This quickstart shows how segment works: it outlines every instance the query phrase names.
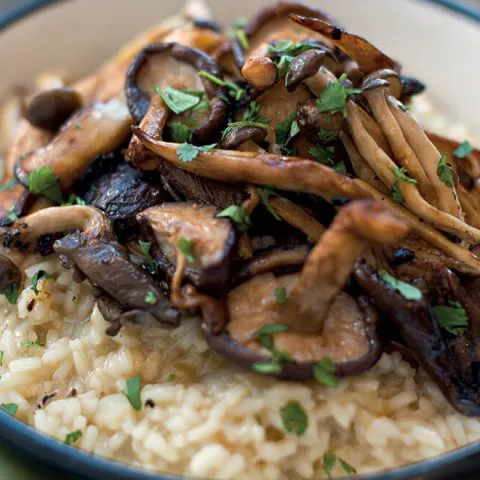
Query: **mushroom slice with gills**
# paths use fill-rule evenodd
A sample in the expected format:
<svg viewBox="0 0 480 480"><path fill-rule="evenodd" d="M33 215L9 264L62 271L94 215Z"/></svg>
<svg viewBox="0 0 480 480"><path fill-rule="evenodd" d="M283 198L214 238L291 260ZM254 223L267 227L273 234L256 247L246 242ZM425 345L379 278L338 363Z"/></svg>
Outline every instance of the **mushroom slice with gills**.
<svg viewBox="0 0 480 480"><path fill-rule="evenodd" d="M421 293L421 300L409 301L393 287L381 280L378 273L368 263L359 263L355 270L355 278L383 315L387 317L390 323L388 328L397 330L405 343L420 364L428 373L454 407L464 415L475 416L480 415L480 403L478 369L479 358L478 331L480 324L480 309L474 299L462 286L455 274L440 263L430 270L419 268L420 275L416 277L394 274L399 280L407 282Z"/></svg>
<svg viewBox="0 0 480 480"><path fill-rule="evenodd" d="M188 111L200 104L202 98L194 92L205 93L209 101L208 113L200 120L201 124L192 130L192 139L195 144L204 144L211 143L215 140L227 121L228 109L227 105L223 99L227 93L225 87L218 85L207 79L201 78L197 73L204 71L213 76L222 79L222 72L213 59L202 51L180 45L176 43L160 43L147 46L133 61L127 73L126 84L126 93L128 105L133 118L137 124L141 122L147 111L150 104L152 87L156 87L168 95L169 89L181 90L179 94L189 98L192 102L190 107L177 112L178 114Z"/></svg>
<svg viewBox="0 0 480 480"><path fill-rule="evenodd" d="M131 262L125 249L116 239L111 224L105 214L96 208L84 206L70 206L68 207L50 207L22 218L9 227L0 229L0 235L3 239L4 245L8 248L32 249L36 241L43 235L71 230L80 230L54 242L55 252L68 258L93 284L97 285L122 304L125 308L139 310L149 313L165 326L178 326L178 312L172 308L168 300L150 276L143 270Z"/></svg>
<svg viewBox="0 0 480 480"><path fill-rule="evenodd" d="M79 93L73 89L68 87L62 87L49 90L40 91L32 96L27 102L26 111L25 115L30 124L37 128L49 131L55 133L74 113L82 108L83 101Z"/></svg>
<svg viewBox="0 0 480 480"><path fill-rule="evenodd" d="M183 258L185 254L179 245L186 241L191 250L184 273L185 278L199 288L216 294L226 287L230 274L231 260L236 239L235 231L228 219L215 217L219 211L214 206L191 203L167 203L159 206L150 208L138 214L137 218L139 222L146 222L151 227L158 246L162 254L171 266L168 273L172 276L179 265L179 256Z"/></svg>
<svg viewBox="0 0 480 480"><path fill-rule="evenodd" d="M320 34L331 42L357 63L365 75L381 69L390 69L399 72L401 67L398 63L386 55L365 39L359 36L346 32L339 28L313 15L307 16L303 14L291 13L290 18L296 23Z"/></svg>
<svg viewBox="0 0 480 480"><path fill-rule="evenodd" d="M326 357L335 363L338 374L349 375L357 374L369 369L378 360L381 350L375 331L375 314L364 299L356 299L343 291L358 257L362 255L371 243L395 243L408 233L408 228L383 202L363 201L352 203L340 210L331 227L323 235L308 257L300 273L275 277L272 273L265 273L257 276L231 291L228 297L229 322L224 333L220 337L206 333L213 348L230 359L252 367L253 363L265 358L274 351L283 352L289 360L281 365L281 376L307 378L312 376L315 364ZM271 335L271 348L265 345L258 333L274 326L282 325L282 329Z"/></svg>
<svg viewBox="0 0 480 480"><path fill-rule="evenodd" d="M69 189L94 158L98 155L111 152L120 146L128 137L130 131L131 119L128 110L124 104L118 100L113 100L105 104L96 104L81 111L73 117L69 121L49 144L34 151L20 160L16 167L17 176L22 183L27 184L27 175L43 167L51 167L58 178L62 189Z"/></svg>

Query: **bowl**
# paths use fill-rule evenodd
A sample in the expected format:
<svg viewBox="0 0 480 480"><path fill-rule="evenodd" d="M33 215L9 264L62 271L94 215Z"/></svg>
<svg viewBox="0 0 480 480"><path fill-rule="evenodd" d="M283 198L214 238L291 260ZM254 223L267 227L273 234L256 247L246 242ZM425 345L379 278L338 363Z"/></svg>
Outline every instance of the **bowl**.
<svg viewBox="0 0 480 480"><path fill-rule="evenodd" d="M352 31L365 36L390 55L402 61L405 73L411 73L427 83L431 100L451 118L461 121L475 131L480 131L480 98L474 82L480 77L480 62L473 61L480 50L480 14L469 12L448 0L431 1L411 0L342 0L309 0L335 16ZM16 84L29 84L35 73L51 68L59 67L67 68L75 77L87 73L111 55L122 44L161 18L176 13L179 3L154 0L139 0L135 2L124 0L73 0L65 2L39 0L0 19L0 63L4 66L0 71L0 97ZM164 480L181 478L167 474L151 472L113 462L70 447L37 431L0 411L0 437L30 454L85 478L111 480ZM438 457L390 471L362 477L366 480L441 479L456 478L471 474L480 467L480 443L476 443ZM269 0L209 0L220 22L227 23L234 18L251 13Z"/></svg>

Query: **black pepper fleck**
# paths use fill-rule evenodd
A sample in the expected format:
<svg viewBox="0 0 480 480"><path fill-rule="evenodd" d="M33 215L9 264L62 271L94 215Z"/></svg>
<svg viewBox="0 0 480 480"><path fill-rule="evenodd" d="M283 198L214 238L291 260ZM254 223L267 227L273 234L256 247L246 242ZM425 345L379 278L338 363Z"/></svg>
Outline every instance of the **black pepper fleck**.
<svg viewBox="0 0 480 480"><path fill-rule="evenodd" d="M147 399L145 403L145 406L150 408L154 408L155 406L155 404L153 400L151 399Z"/></svg>
<svg viewBox="0 0 480 480"><path fill-rule="evenodd" d="M336 27L335 27L333 31L332 32L331 36L333 40L341 40L343 32L342 31L342 30Z"/></svg>

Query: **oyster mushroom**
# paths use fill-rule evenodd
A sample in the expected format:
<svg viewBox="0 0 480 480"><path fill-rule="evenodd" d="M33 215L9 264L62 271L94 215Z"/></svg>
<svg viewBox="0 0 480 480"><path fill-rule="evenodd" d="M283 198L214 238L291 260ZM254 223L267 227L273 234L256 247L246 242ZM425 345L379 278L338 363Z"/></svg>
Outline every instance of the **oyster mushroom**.
<svg viewBox="0 0 480 480"><path fill-rule="evenodd" d="M129 109L136 123L140 123L147 112L151 99L151 89L155 86L162 90L167 87L190 90L205 91L210 103L208 116L200 125L192 130L193 143L200 144L210 143L215 140L221 130L226 125L228 109L224 99L227 93L225 87L219 86L207 79L200 78L197 73L203 70L215 77L222 78L222 72L214 60L202 51L180 45L176 43L160 43L146 47L132 62L127 73L126 86L126 93Z"/></svg>
<svg viewBox="0 0 480 480"><path fill-rule="evenodd" d="M236 234L228 219L215 217L219 210L212 206L192 203L166 203L160 206L150 208L138 214L137 218L139 222L145 222L151 227L159 249L168 265L167 269L172 277L178 265L178 257L185 255L178 249L179 242L186 241L191 245L191 257L184 271L185 278L201 289L217 293L226 287L230 273L230 265L234 246L236 242Z"/></svg>
<svg viewBox="0 0 480 480"><path fill-rule="evenodd" d="M10 227L1 229L0 233L5 247L24 250L32 248L37 240L43 235L71 230L80 230L54 242L54 251L69 258L75 265L93 284L97 285L120 303L123 307L148 312L166 326L176 326L178 322L178 312L172 308L167 299L149 275L131 262L124 247L116 240L111 224L105 214L94 207L79 206L49 207L27 216L16 222Z"/></svg>
<svg viewBox="0 0 480 480"><path fill-rule="evenodd" d="M66 121L77 111L81 109L83 101L79 93L71 88L65 87L41 91L31 97L27 103L25 116L30 123L35 127L55 133L65 121Z"/></svg>
<svg viewBox="0 0 480 480"><path fill-rule="evenodd" d="M315 364L326 357L333 361L339 374L344 375L357 374L370 368L378 358L381 350L375 331L375 314L364 298L356 299L343 291L358 257L362 255L370 243L396 243L407 234L408 228L390 209L380 202L363 201L350 203L340 211L329 230L325 232L309 255L300 273L287 275L275 276L271 273L263 273L242 284L231 291L228 297L229 320L224 333L219 336L207 333L207 339L215 350L231 360L251 367L260 360L267 358L271 354L258 337L258 332L269 325L281 325L285 328L271 336L275 350L286 353L290 361L281 365L281 376L303 378L311 377ZM278 292L283 292L280 301Z"/></svg>

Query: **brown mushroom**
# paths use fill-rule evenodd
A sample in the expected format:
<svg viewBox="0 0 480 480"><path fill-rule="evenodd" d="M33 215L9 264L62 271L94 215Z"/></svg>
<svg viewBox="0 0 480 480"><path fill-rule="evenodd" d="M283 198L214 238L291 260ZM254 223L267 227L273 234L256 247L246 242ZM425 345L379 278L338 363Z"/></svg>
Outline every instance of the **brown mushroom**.
<svg viewBox="0 0 480 480"><path fill-rule="evenodd" d="M330 113L332 112L319 112L317 107L316 100L310 100L298 106L297 115L298 124L301 130L313 144L331 144L337 139L344 126L345 118L342 112Z"/></svg>
<svg viewBox="0 0 480 480"><path fill-rule="evenodd" d="M82 99L78 92L71 88L65 87L41 91L31 97L27 103L26 111L25 115L30 124L35 127L55 133L60 127L65 122L78 110L82 107Z"/></svg>
<svg viewBox="0 0 480 480"><path fill-rule="evenodd" d="M19 290L22 277L21 272L14 262L4 255L0 255L0 292L4 293L6 289L11 288Z"/></svg>

